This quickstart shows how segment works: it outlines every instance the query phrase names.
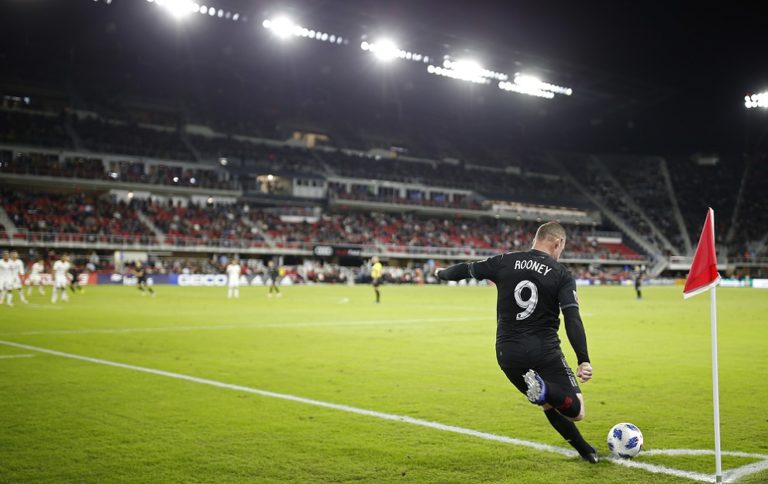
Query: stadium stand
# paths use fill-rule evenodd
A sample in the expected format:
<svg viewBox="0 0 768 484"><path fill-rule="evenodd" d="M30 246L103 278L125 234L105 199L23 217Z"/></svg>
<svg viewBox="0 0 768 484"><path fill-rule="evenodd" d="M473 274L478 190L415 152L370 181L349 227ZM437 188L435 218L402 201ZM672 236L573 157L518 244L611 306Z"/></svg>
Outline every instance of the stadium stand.
<svg viewBox="0 0 768 484"><path fill-rule="evenodd" d="M72 140L65 128L65 115L51 112L35 112L24 110L8 110L2 109L0 113L0 142L19 145L70 148L74 146Z"/></svg>
<svg viewBox="0 0 768 484"><path fill-rule="evenodd" d="M117 184L122 182L202 188L210 188L228 190L237 190L240 186L235 182L226 180L222 170L208 169L158 162L115 161L112 157L104 158L94 155L82 156L4 149L0 149L0 173L99 180L108 180Z"/></svg>
<svg viewBox="0 0 768 484"><path fill-rule="evenodd" d="M768 182L768 164L765 159L756 158L749 159L746 163L743 185L739 191L741 198L738 206L736 226L738 227L738 233L729 233L729 244L733 249L733 254L749 259L759 256L768 256L768 199L764 196Z"/></svg>
<svg viewBox="0 0 768 484"><path fill-rule="evenodd" d="M110 121L99 119L86 118L75 121L74 127L85 148L96 152L144 156L163 159L189 161L195 160L194 155L182 141L178 130L172 128L164 129L156 129L144 127L131 123Z"/></svg>
<svg viewBox="0 0 768 484"><path fill-rule="evenodd" d="M152 243L154 235L138 218L134 204L115 201L107 195L100 195L83 193L71 194L3 190L2 206L18 232L15 238L32 242L45 241L65 241L90 243L109 242L131 245Z"/></svg>
<svg viewBox="0 0 768 484"><path fill-rule="evenodd" d="M595 209L591 199L570 183L576 179L600 205L615 214L623 223L606 222L597 229L638 234L649 245L645 246L629 236L620 245L592 243L574 237L569 244L569 256L613 260L686 254L697 237L705 207L718 206L718 243L727 245L732 256L755 257L766 253L766 234L760 233L766 211L749 196L766 184L763 165L752 162L748 177L743 161L735 159L710 167L691 160L630 156L565 156L564 170L547 155L532 153L511 157L478 147L473 157L447 143L423 138L416 152L426 156L418 159L402 154L375 137L357 138L368 151L327 147L307 148L302 141L283 142L265 136L279 136L270 123L226 122L226 116L218 116L214 126L169 124L184 116L125 108L111 109L96 106L93 110L107 115L2 108L0 116L0 173L107 181L118 189L122 183L185 187L203 197L205 189L244 191L245 196L263 198L262 203L294 202L291 190L266 191L257 176L275 174L300 184L315 178L322 188L321 205L333 207L324 209L321 222L294 224L264 210L243 211L243 201L224 210L222 205L191 202L183 207L168 205L156 198L142 211L163 235L165 244L184 247L192 245L250 248L304 248L315 243L383 245L423 255L428 247L471 247L482 251L509 246L491 232L507 235L512 228L485 218L458 223L469 231L460 235L442 229L414 236L407 218L421 215L396 215L403 205L488 212L497 201ZM361 218L358 213L339 214L356 202L390 205L395 215L380 213ZM137 231L129 225L115 233L120 236L153 235L150 227ZM396 239L374 230L379 223L401 233ZM417 226L442 227L450 218L437 218ZM403 188L387 188L383 182L401 183ZM669 185L661 164L669 167ZM32 233L23 222L20 234ZM441 195L439 187L457 191ZM61 229L60 220L53 220L51 226ZM18 217L18 207L6 211ZM445 154L462 157L442 160ZM680 218L669 210L678 207ZM738 196L744 198L736 211ZM45 148L36 153L30 146ZM373 190L372 179L380 182Z"/></svg>
<svg viewBox="0 0 768 484"><path fill-rule="evenodd" d="M624 190L625 195L632 200L661 232L666 239L670 241L677 254L684 254L686 245L683 239L686 235L681 233L672 212L672 200L662 173L662 159L654 157L621 156L623 157L600 157L606 167Z"/></svg>
<svg viewBox="0 0 768 484"><path fill-rule="evenodd" d="M264 240L254 228L242 220L246 213L243 205L202 205L190 203L185 206L171 201L166 202L149 200L145 202L139 202L142 211L150 217L153 224L164 233L164 243L176 246L201 245L229 248L235 248L262 247L266 245Z"/></svg>
<svg viewBox="0 0 768 484"><path fill-rule="evenodd" d="M680 208L692 241L698 241L705 213L708 207L717 207L715 234L719 245L725 247L726 237L731 226L740 184L744 173L744 164L742 159L735 158L716 164L700 164L694 159L673 158L669 160L669 168ZM743 241L733 242L737 245L742 245Z"/></svg>

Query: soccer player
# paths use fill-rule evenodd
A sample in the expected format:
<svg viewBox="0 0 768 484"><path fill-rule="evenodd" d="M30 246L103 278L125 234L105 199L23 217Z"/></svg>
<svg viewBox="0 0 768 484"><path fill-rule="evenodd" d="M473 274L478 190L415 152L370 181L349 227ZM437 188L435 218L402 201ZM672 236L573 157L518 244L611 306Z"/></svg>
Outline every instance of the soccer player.
<svg viewBox="0 0 768 484"><path fill-rule="evenodd" d="M71 264L67 255L62 255L60 259L53 264L54 282L51 302L55 304L58 298L58 293L61 292L61 301L69 301L69 297L67 293L67 288L69 284L69 271Z"/></svg>
<svg viewBox="0 0 768 484"><path fill-rule="evenodd" d="M497 321L496 354L498 364L514 386L528 397L530 402L542 407L549 422L578 452L583 459L591 463L598 463L596 449L586 442L573 422L584 418L585 412L583 397L575 377L563 356L558 335L560 309L564 314L567 336L578 358L577 376L583 384L592 378L592 372L584 328L580 317L575 281L566 268L557 262L565 246L566 236L564 228L558 222L549 222L540 226L536 233L532 249L528 251L506 253L477 262L457 264L444 269L437 269L435 274L439 279L456 281L469 278L492 280L497 288Z"/></svg>
<svg viewBox="0 0 768 484"><path fill-rule="evenodd" d="M241 267L238 259L234 258L226 267L226 271L228 278L228 298L239 298L239 290L241 271Z"/></svg>
<svg viewBox="0 0 768 484"><path fill-rule="evenodd" d="M376 298L376 304L380 303L380 293L379 286L381 285L382 269L382 265L379 260L378 256L373 256L371 260L372 264L371 270L372 286L375 292Z"/></svg>
<svg viewBox="0 0 768 484"><path fill-rule="evenodd" d="M134 266L133 273L137 279L137 287L141 292L144 297L148 291L154 298L155 293L152 287L148 284L147 279L147 272L143 265L140 261L137 261Z"/></svg>
<svg viewBox="0 0 768 484"><path fill-rule="evenodd" d="M2 259L0 259L0 304L5 304L6 299L6 295L8 292L9 306L12 306L12 279L13 265L10 260L10 256L8 251L2 251Z"/></svg>
<svg viewBox="0 0 768 484"><path fill-rule="evenodd" d="M276 267L274 261L270 260L268 263L268 277L270 281L270 285L269 290L268 297L272 297L273 290L276 293L277 297L281 297L281 294L277 286L277 282L279 275L279 268Z"/></svg>
<svg viewBox="0 0 768 484"><path fill-rule="evenodd" d="M31 267L30 275L27 282L28 285L27 290L27 295L31 295L33 285L37 285L40 294L45 296L44 289L42 283L42 275L45 270L44 262L39 255L34 262Z"/></svg>
<svg viewBox="0 0 768 484"><path fill-rule="evenodd" d="M641 266L636 266L635 271L634 283L636 294L636 299L641 301L642 297L642 293L641 291L643 271Z"/></svg>
<svg viewBox="0 0 768 484"><path fill-rule="evenodd" d="M83 293L84 291L79 282L79 277L81 273L78 267L76 262L71 265L69 272L69 287L73 294L76 292Z"/></svg>
<svg viewBox="0 0 768 484"><path fill-rule="evenodd" d="M24 295L23 288L23 277L25 273L24 263L18 256L18 251L11 251L10 256L11 272L10 276L11 278L10 289L7 297L9 306L12 306L12 296L13 290L17 290L21 301L24 305L28 303Z"/></svg>

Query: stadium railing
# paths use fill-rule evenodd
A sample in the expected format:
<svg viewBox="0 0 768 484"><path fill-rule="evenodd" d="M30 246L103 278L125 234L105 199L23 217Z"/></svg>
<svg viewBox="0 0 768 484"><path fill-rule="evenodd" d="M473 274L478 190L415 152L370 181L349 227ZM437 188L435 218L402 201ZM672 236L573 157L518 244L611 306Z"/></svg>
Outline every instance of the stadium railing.
<svg viewBox="0 0 768 484"><path fill-rule="evenodd" d="M287 242L271 245L262 240L249 240L234 238L208 239L176 236L168 239L163 243L158 243L155 237L146 235L87 234L79 233L21 232L11 237L4 231L0 231L0 240L6 239L8 245L22 247L41 247L71 249L102 249L107 250L131 248L137 250L181 250L191 252L225 252L234 250L244 254L270 254L316 256L314 249L319 246L340 244L327 244L321 241L305 242ZM489 257L503 252L506 248L492 249L484 249L469 247L447 247L392 245L345 245L345 249L353 249L361 257L366 258L376 255L392 258L469 260ZM648 261L643 256L618 258L575 254L569 254L563 261L567 263L600 263L617 265Z"/></svg>

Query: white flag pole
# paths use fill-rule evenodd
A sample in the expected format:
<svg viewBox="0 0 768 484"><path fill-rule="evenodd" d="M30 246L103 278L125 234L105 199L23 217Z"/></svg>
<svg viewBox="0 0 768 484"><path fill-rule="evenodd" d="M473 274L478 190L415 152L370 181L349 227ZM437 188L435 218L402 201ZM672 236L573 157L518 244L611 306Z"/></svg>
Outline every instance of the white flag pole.
<svg viewBox="0 0 768 484"><path fill-rule="evenodd" d="M720 422L719 399L718 364L717 335L716 295L716 287L714 286L710 289L711 295L711 320L712 342L712 366L713 388L714 426L716 469L716 483L722 483L721 443L720 440Z"/></svg>

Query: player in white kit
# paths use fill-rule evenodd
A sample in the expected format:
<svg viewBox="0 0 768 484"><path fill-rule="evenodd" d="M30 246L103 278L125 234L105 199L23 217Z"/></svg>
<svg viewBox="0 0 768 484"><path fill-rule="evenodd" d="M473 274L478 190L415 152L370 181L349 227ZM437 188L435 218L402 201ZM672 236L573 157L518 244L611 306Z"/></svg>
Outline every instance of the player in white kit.
<svg viewBox="0 0 768 484"><path fill-rule="evenodd" d="M40 294L44 296L44 289L42 283L42 275L45 271L45 266L42 258L38 256L35 261L31 267L30 273L29 277L27 281L27 295L31 295L32 290L32 286L37 285Z"/></svg>
<svg viewBox="0 0 768 484"><path fill-rule="evenodd" d="M228 277L228 298L239 298L239 290L241 271L241 267L238 259L234 259L228 264L226 268L226 272Z"/></svg>
<svg viewBox="0 0 768 484"><path fill-rule="evenodd" d="M10 282L11 288L7 296L7 301L9 306L12 306L12 302L13 290L17 290L19 294L20 299L23 304L28 304L23 292L23 277L25 273L24 263L18 256L18 252L13 250L10 254L10 261L11 267Z"/></svg>
<svg viewBox="0 0 768 484"><path fill-rule="evenodd" d="M58 293L61 292L61 297L62 301L69 301L69 297L67 293L67 289L69 282L69 270L71 265L69 261L69 257L67 255L63 255L60 260L56 261L53 265L54 281L52 298L51 302L55 304L58 298Z"/></svg>
<svg viewBox="0 0 768 484"><path fill-rule="evenodd" d="M11 276L13 269L13 265L10 260L10 256L8 251L2 251L2 259L0 259L0 304L4 304L6 300L6 294L10 294L7 297L11 298L12 286L12 280ZM9 306L10 304L10 299L9 300Z"/></svg>

